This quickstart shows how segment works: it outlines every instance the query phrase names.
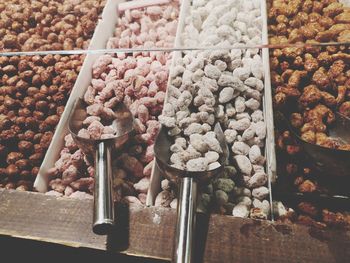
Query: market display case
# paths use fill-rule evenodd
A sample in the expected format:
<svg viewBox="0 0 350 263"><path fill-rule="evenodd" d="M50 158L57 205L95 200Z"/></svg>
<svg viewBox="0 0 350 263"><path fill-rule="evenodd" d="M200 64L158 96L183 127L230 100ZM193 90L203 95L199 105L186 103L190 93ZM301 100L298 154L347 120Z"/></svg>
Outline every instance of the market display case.
<svg viewBox="0 0 350 263"><path fill-rule="evenodd" d="M323 159L317 159L305 144L310 144L317 153L331 149L347 157L348 143L331 137L337 111L349 117L349 60L350 4L346 1L238 1L143 0L135 1L108 0L104 1L50 2L34 1L21 6L15 1L10 4L1 3L0 46L0 188L0 234L45 241L73 246L116 251L127 254L168 260L171 256L179 191L178 186L164 176L154 157L154 143L162 126L172 139L169 164L178 169L198 169L204 171L218 167L221 153L210 136L216 123L220 123L229 151L229 157L221 174L198 189L198 218L195 248L197 260L205 262L257 262L275 260L279 262L345 262L348 255L350 216L349 170L334 163L333 168ZM106 122L121 101L129 108L134 118L134 132L122 148L112 154L112 184L116 215L116 225L106 238L93 234L91 227L92 220L95 165L92 156L85 154L70 134L69 124L78 98L82 99L87 115L78 134L84 138L98 140L111 138L115 132Z"/></svg>

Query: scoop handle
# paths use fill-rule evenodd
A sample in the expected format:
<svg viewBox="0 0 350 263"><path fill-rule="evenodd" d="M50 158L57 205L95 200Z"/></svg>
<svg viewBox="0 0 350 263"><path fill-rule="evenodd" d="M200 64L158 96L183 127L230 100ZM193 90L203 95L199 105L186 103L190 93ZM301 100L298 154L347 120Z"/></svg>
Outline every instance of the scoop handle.
<svg viewBox="0 0 350 263"><path fill-rule="evenodd" d="M100 142L97 146L95 153L95 174L94 197L93 226L93 231L95 234L104 235L108 234L113 227L115 223L114 202L113 204L112 178L111 155L111 146L104 142Z"/></svg>
<svg viewBox="0 0 350 263"><path fill-rule="evenodd" d="M179 200L177 210L177 223L176 227L175 238L172 261L174 263L189 263L194 262L193 257L193 242L195 230L195 222L196 218L195 215L196 211L197 191L197 183L191 177L185 177L181 179Z"/></svg>

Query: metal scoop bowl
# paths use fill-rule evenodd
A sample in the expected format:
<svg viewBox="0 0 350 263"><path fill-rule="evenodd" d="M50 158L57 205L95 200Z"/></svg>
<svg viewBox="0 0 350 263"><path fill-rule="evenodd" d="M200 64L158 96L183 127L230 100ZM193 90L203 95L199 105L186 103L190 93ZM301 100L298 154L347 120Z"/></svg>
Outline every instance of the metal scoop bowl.
<svg viewBox="0 0 350 263"><path fill-rule="evenodd" d="M195 219L197 195L197 184L203 185L207 184L214 178L223 172L225 164L227 161L229 154L229 150L225 140L224 134L219 123L215 125L214 130L221 147L223 149L223 153L220 157L219 161L221 165L217 168L209 171L196 172L183 170L178 169L169 165L169 162L171 154L170 147L173 143L173 138L168 135L166 129L162 127L156 139L154 147L156 162L162 174L169 180L180 186L177 213L177 221L174 245L172 262L193 262L193 243L195 228Z"/></svg>
<svg viewBox="0 0 350 263"><path fill-rule="evenodd" d="M321 174L332 176L350 176L350 151L328 148L315 144L310 143L304 140L300 136L300 132L296 128L291 125L286 116L282 113L278 114L282 120L305 151L311 158L313 161L315 166ZM329 129L329 133L331 137L335 139L341 144L350 144L350 119L343 115L337 112L335 115L336 119L335 124Z"/></svg>
<svg viewBox="0 0 350 263"><path fill-rule="evenodd" d="M86 103L81 99L77 99L74 105L72 112L70 116L68 128L74 140L82 151L89 156L93 156L95 164L94 204L93 219L93 232L100 235L106 235L115 224L115 220L112 185L112 165L111 158L112 152L122 147L127 141L129 137L129 133L133 130L133 116L127 107L122 103L118 104L114 111L115 118L110 123L116 132L112 138L96 140L83 138L78 136L79 130L83 128L83 122L87 116L86 107Z"/></svg>

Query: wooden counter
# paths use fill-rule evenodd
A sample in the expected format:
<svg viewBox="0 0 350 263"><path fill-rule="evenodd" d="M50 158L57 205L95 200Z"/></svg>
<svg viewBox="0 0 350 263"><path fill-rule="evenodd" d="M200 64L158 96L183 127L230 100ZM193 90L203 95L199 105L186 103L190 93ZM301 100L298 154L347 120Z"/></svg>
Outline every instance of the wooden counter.
<svg viewBox="0 0 350 263"><path fill-rule="evenodd" d="M0 190L0 235L53 243L76 248L86 248L142 257L170 260L171 255L172 243L175 224L176 210L152 207L146 208L137 206L125 207L117 207L117 215L118 225L110 236L98 236L92 233L91 229L92 209L92 200L81 201L72 199L47 196L37 193ZM270 222L236 218L226 216L212 215L208 218L199 214L197 231L196 262L279 262L319 262L348 262L350 257L350 232L331 230L320 230L303 226L280 224Z"/></svg>

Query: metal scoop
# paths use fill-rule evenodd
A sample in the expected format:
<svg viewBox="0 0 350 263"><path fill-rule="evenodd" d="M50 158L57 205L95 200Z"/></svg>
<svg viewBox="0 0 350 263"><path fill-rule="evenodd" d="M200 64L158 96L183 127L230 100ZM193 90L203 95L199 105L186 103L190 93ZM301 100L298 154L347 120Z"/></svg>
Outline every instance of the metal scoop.
<svg viewBox="0 0 350 263"><path fill-rule="evenodd" d="M170 147L173 143L173 139L167 134L167 130L163 127L161 129L155 141L154 149L157 165L166 178L180 186L177 216L177 222L172 262L180 263L184 262L188 263L193 262L193 243L195 228L195 218L197 194L197 184L205 184L209 183L211 179L222 173L229 154L229 150L225 140L225 137L219 123L215 125L214 130L223 152L219 160L221 166L213 170L198 172L194 172L177 169L169 165L170 155L171 157Z"/></svg>
<svg viewBox="0 0 350 263"><path fill-rule="evenodd" d="M327 148L319 145L310 143L305 141L300 137L300 133L297 129L293 127L283 113L281 113L280 116L283 121L303 148L308 155L312 158L317 169L322 173L333 176L350 176L350 151ZM343 115L337 112L335 115L336 119L335 124L329 129L329 133L331 137L337 140L341 144L350 144L350 119Z"/></svg>
<svg viewBox="0 0 350 263"><path fill-rule="evenodd" d="M68 128L79 148L86 154L90 156L94 156L95 164L94 206L93 219L93 232L97 234L104 235L108 233L115 223L112 183L112 166L111 157L112 151L114 151L121 147L129 138L129 134L133 129L133 116L126 106L122 103L119 104L114 111L115 117L111 124L116 132L114 137L106 139L95 140L83 138L78 136L79 130L83 128L83 122L87 116L86 108L86 104L81 98L76 100L74 107L70 116Z"/></svg>

